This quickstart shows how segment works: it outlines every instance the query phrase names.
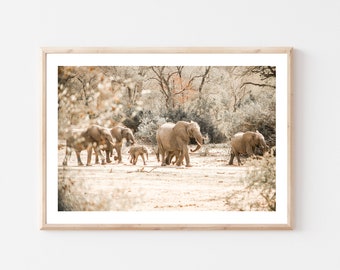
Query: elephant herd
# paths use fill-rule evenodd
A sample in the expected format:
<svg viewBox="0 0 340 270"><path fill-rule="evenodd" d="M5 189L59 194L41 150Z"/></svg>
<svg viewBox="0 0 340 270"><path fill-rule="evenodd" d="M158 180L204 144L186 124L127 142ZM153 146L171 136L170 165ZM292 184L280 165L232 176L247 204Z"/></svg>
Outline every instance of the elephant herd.
<svg viewBox="0 0 340 270"><path fill-rule="evenodd" d="M129 128L117 126L110 129L97 125L93 125L85 129L73 129L66 133L66 152L65 157L63 162L63 166L67 166L67 164L72 152L73 148L75 152L77 157L78 165L82 166L83 164L80 158L80 154L82 150L87 150L87 161L86 165L89 166L91 165L91 160L93 149L96 156L96 163L99 163L99 156L101 159L102 164L109 163L111 162L110 157L113 153L113 149L115 149L117 154L118 155L113 158L119 162L123 161L121 153L123 139L126 139L127 145L136 143L132 132ZM106 154L106 159L101 152L101 150L104 150Z"/></svg>
<svg viewBox="0 0 340 270"><path fill-rule="evenodd" d="M139 155L142 159L145 166L145 156L148 160L148 151L146 147L142 145L137 145L132 130L126 127L117 126L110 129L97 125L93 125L85 129L72 129L66 133L66 154L63 162L63 166L67 166L73 149L77 157L78 167L83 165L80 156L81 151L87 150L87 166L91 166L91 157L94 150L95 154L95 161L98 165L100 157L102 164L111 163L111 159L114 149L117 155L113 157L118 163L122 161L122 147L124 138L127 146L131 145L128 152L130 156L130 163L136 165ZM185 167L191 167L188 146L190 139L195 139L197 145L194 149L190 149L190 152L195 152L201 149L204 139L200 131L199 125L195 122L178 121L177 123L166 123L160 126L156 133L157 146L155 152L158 160L162 166L173 164L180 166L185 162ZM246 133L240 132L235 134L231 140L231 153L229 165L232 165L236 156L239 165L241 165L240 155L254 156L256 146L267 152L268 147L262 134L258 132L247 131ZM104 158L102 151L106 154ZM171 161L175 158L174 162Z"/></svg>

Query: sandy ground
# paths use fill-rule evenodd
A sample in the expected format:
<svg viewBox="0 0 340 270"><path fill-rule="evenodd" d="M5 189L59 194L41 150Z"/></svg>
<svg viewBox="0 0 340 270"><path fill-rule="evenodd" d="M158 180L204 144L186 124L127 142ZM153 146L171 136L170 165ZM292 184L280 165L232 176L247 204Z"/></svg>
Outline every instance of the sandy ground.
<svg viewBox="0 0 340 270"><path fill-rule="evenodd" d="M243 191L247 184L244 179L249 166L228 166L229 157L228 148L224 145L205 145L199 152L190 153L191 167L171 165L161 167L150 145L149 158L145 166L140 157L135 165L130 164L128 158L128 148L123 147L123 159L122 163L115 162L104 165L94 165L95 156L92 157L92 166L77 166L75 153L73 151L67 167L63 167L62 163L65 155L65 147L58 150L59 176L59 198L63 198L64 203L72 210L122 210L126 211L179 210L215 210L219 211L234 210L240 210L247 207L243 197L238 196L238 191ZM82 151L82 162L86 162L86 151Z"/></svg>

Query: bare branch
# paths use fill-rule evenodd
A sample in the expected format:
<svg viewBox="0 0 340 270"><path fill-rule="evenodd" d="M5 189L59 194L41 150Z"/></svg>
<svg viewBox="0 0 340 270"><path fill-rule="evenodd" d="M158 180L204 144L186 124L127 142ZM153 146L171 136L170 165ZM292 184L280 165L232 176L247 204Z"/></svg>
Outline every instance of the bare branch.
<svg viewBox="0 0 340 270"><path fill-rule="evenodd" d="M209 72L211 67L209 65L208 68L207 66L204 74L203 74L201 83L198 89L199 93L201 93L205 82L207 76Z"/></svg>
<svg viewBox="0 0 340 270"><path fill-rule="evenodd" d="M272 85L266 84L261 84L250 82L246 82L242 84L240 88L241 89L247 85L251 85L261 87L269 87L275 89L276 87Z"/></svg>

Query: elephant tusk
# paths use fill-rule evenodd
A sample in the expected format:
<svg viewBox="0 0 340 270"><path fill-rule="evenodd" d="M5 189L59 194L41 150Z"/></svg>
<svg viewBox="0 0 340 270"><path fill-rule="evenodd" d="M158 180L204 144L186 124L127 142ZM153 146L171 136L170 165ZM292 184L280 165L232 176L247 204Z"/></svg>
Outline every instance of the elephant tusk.
<svg viewBox="0 0 340 270"><path fill-rule="evenodd" d="M199 150L202 146L202 143L201 145L198 141L197 143L197 147L194 149L190 149L191 152L195 152Z"/></svg>

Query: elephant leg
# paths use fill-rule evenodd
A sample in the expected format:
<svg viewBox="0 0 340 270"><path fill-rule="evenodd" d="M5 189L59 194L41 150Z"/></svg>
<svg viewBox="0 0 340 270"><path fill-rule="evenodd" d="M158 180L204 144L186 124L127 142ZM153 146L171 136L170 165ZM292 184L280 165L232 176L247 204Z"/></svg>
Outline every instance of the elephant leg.
<svg viewBox="0 0 340 270"><path fill-rule="evenodd" d="M251 154L252 158L257 159L258 159L258 157L255 153L255 146L253 146L252 149L252 156Z"/></svg>
<svg viewBox="0 0 340 270"><path fill-rule="evenodd" d="M101 159L101 163L102 165L106 164L106 161L104 156L101 152L100 148L97 148L98 154L99 154Z"/></svg>
<svg viewBox="0 0 340 270"><path fill-rule="evenodd" d="M67 166L68 161L70 158L72 149L71 148L67 146L66 148L66 152L65 157L63 162L63 166Z"/></svg>
<svg viewBox="0 0 340 270"><path fill-rule="evenodd" d="M233 162L235 155L232 151L231 153L230 160L229 161L229 165L233 165Z"/></svg>
<svg viewBox="0 0 340 270"><path fill-rule="evenodd" d="M237 153L236 156L238 163L239 166L243 165L242 164L242 162L241 162L239 153Z"/></svg>
<svg viewBox="0 0 340 270"><path fill-rule="evenodd" d="M160 162L159 152L158 147L156 151L155 150L156 157L158 162Z"/></svg>
<svg viewBox="0 0 340 270"><path fill-rule="evenodd" d="M101 162L102 165L106 164L104 155L102 153L100 147L100 146L98 143L97 145L95 144L94 150L96 155L100 157L101 161ZM91 161L90 159L89 161Z"/></svg>
<svg viewBox="0 0 340 270"><path fill-rule="evenodd" d="M118 162L118 163L122 162L122 156L121 151L122 147L122 143L118 143L115 148L117 153L117 158L114 159L119 161Z"/></svg>
<svg viewBox="0 0 340 270"><path fill-rule="evenodd" d="M117 157L118 163L122 162L122 160L121 147L118 147L117 152Z"/></svg>
<svg viewBox="0 0 340 270"><path fill-rule="evenodd" d="M176 163L177 166L181 166L181 165L183 162L184 158L184 154L182 153L181 153L178 158L177 162Z"/></svg>
<svg viewBox="0 0 340 270"><path fill-rule="evenodd" d="M177 163L178 159L179 159L180 151L174 151L171 156L170 161L171 164L171 159L172 161L173 157L175 157L175 161L172 162L173 165ZM183 165L182 163L181 165Z"/></svg>
<svg viewBox="0 0 340 270"><path fill-rule="evenodd" d="M67 166L67 162L68 162L67 156L65 155L62 165L65 166Z"/></svg>
<svg viewBox="0 0 340 270"><path fill-rule="evenodd" d="M83 164L81 160L80 155L81 151L77 150L75 151L76 153L77 158L78 166L83 166Z"/></svg>
<svg viewBox="0 0 340 270"><path fill-rule="evenodd" d="M133 161L133 165L136 165L137 164L137 160L139 155L137 153L134 157Z"/></svg>
<svg viewBox="0 0 340 270"><path fill-rule="evenodd" d="M171 163L172 160L175 155L174 153L176 152L171 151L173 152L169 152L166 158L166 162L168 165L173 164L175 164L177 161L177 156L175 162Z"/></svg>
<svg viewBox="0 0 340 270"><path fill-rule="evenodd" d="M173 165L176 164L179 159L180 153L182 152L178 151L174 151L176 152L173 152L173 154L170 160L171 163L171 159L174 157L175 157L175 161L172 162ZM182 163L181 165L183 165L183 160Z"/></svg>
<svg viewBox="0 0 340 270"><path fill-rule="evenodd" d="M97 153L95 153L95 164L101 164L99 162L99 158Z"/></svg>
<svg viewBox="0 0 340 270"><path fill-rule="evenodd" d="M254 153L255 151L255 147L251 146L252 145L247 145L246 148L246 152L249 158L256 159L256 155Z"/></svg>
<svg viewBox="0 0 340 270"><path fill-rule="evenodd" d="M168 154L166 156L165 161L167 165L170 165L172 157L172 152L168 152Z"/></svg>
<svg viewBox="0 0 340 270"><path fill-rule="evenodd" d="M91 166L92 149L92 144L90 144L88 145L86 151L87 149L87 161L86 166ZM97 156L97 151L96 154Z"/></svg>
<svg viewBox="0 0 340 270"><path fill-rule="evenodd" d="M160 150L159 152L162 158L162 161L161 166L166 166L166 156L167 152L163 150Z"/></svg>
<svg viewBox="0 0 340 270"><path fill-rule="evenodd" d="M146 163L145 158L143 152L141 155L143 162L144 165L146 165Z"/></svg>
<svg viewBox="0 0 340 270"><path fill-rule="evenodd" d="M192 167L192 165L190 163L189 153L188 152L185 154L186 166L187 167ZM183 159L182 162L179 164L182 165Z"/></svg>
<svg viewBox="0 0 340 270"><path fill-rule="evenodd" d="M184 158L185 158L186 163L186 167L191 167L189 155L187 146L186 148L185 146L182 152L181 150L181 153L177 162L176 163L177 166L181 166L183 162Z"/></svg>
<svg viewBox="0 0 340 270"><path fill-rule="evenodd" d="M249 157L253 156L254 154L253 147L252 146L248 144L246 147L246 152Z"/></svg>
<svg viewBox="0 0 340 270"><path fill-rule="evenodd" d="M112 151L108 150L105 150L106 154L106 161L107 163L111 163L112 162L110 158L110 152Z"/></svg>

